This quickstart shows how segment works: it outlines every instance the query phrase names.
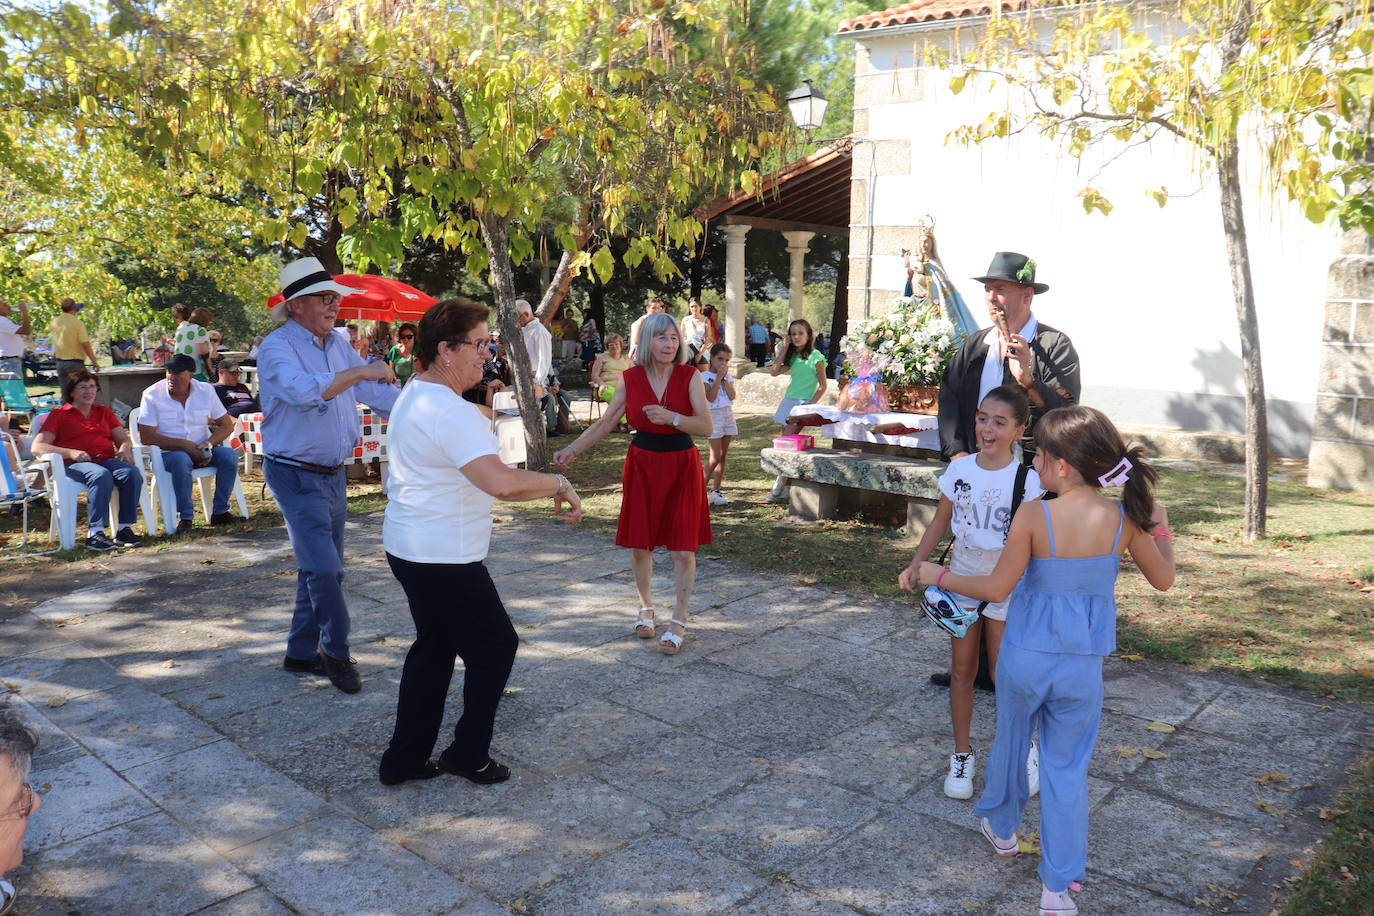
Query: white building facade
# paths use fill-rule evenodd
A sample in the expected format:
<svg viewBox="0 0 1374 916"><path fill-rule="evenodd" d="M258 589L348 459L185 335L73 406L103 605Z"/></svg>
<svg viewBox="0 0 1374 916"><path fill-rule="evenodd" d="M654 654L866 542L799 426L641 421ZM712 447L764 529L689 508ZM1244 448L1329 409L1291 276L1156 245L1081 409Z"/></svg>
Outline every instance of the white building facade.
<svg viewBox="0 0 1374 916"><path fill-rule="evenodd" d="M855 42L854 156L851 201L849 316L852 321L886 309L905 282L901 251L916 248L917 226L926 214L934 218L940 258L980 324L989 324L980 283L967 278L983 273L995 250L1019 251L1037 260L1038 279L1052 287L1033 304L1037 318L1070 334L1082 359L1083 403L1098 407L1122 425L1243 432L1245 416L1239 338L1215 176L1198 171L1193 149L1169 137L1129 149L1120 144L1074 159L1057 143L1031 132L966 148L946 138L957 126L980 123L990 111L1015 110L1025 102L1004 84L988 90L971 79L962 94L951 91L950 72L921 66L921 50L928 42L949 47L985 22L987 6L932 0L944 19L920 18L920 2L847 21L840 30ZM1260 193L1261 180L1252 168L1245 211L1258 309L1271 441L1276 455L1307 456L1318 393L1328 269L1342 251L1338 228L1310 224L1296 207ZM1091 184L1115 205L1110 215L1084 212L1078 192ZM1145 193L1163 187L1178 196L1162 208Z"/></svg>

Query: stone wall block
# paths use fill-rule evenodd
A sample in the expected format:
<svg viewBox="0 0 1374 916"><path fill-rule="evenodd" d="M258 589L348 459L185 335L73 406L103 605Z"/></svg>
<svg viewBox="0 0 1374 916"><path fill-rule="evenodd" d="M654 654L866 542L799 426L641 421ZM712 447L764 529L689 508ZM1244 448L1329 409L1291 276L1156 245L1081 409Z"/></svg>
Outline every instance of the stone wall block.
<svg viewBox="0 0 1374 916"><path fill-rule="evenodd" d="M1325 306L1323 333L1322 341L1346 342L1350 340L1351 320L1351 305L1348 301L1328 301Z"/></svg>
<svg viewBox="0 0 1374 916"><path fill-rule="evenodd" d="M1374 348L1367 347L1328 345L1323 348L1319 390L1327 393L1357 395L1374 393Z"/></svg>
<svg viewBox="0 0 1374 916"><path fill-rule="evenodd" d="M867 109L854 110L853 119L853 135L857 137L865 137L868 135L869 113Z"/></svg>
<svg viewBox="0 0 1374 916"><path fill-rule="evenodd" d="M849 272L848 282L851 289L860 289L868 285L869 279L869 260L864 256L865 244L865 239L860 237L866 235L866 231L851 234Z"/></svg>
<svg viewBox="0 0 1374 916"><path fill-rule="evenodd" d="M916 227L904 227L880 226L875 228L873 242L873 255L878 256L899 256L903 250L912 250L916 247L917 239L917 232ZM857 234L863 237L860 244L866 244L866 230Z"/></svg>
<svg viewBox="0 0 1374 916"><path fill-rule="evenodd" d="M1345 439L1351 438L1353 404L1351 398L1326 395L1318 395L1313 426L1313 435L1317 437Z"/></svg>
<svg viewBox="0 0 1374 916"><path fill-rule="evenodd" d="M1308 486L1312 486L1350 491L1374 489L1374 444L1342 442L1313 441L1309 458Z"/></svg>
<svg viewBox="0 0 1374 916"><path fill-rule="evenodd" d="M883 104L918 102L924 99L923 85L917 76L917 71L904 70L902 71L876 71L855 78L854 108L865 108Z"/></svg>
<svg viewBox="0 0 1374 916"><path fill-rule="evenodd" d="M1347 255L1332 262L1328 274L1328 299L1374 299L1374 257Z"/></svg>
<svg viewBox="0 0 1374 916"><path fill-rule="evenodd" d="M852 180L850 184L850 225L864 225L868 218L867 209L868 179L864 178L857 180ZM862 244L856 240L864 233L860 231L850 232L851 256L855 250L854 246Z"/></svg>
<svg viewBox="0 0 1374 916"><path fill-rule="evenodd" d="M1374 256L1374 236L1366 232L1361 228L1353 228L1343 232L1341 250L1345 254Z"/></svg>
<svg viewBox="0 0 1374 916"><path fill-rule="evenodd" d="M1354 428L1351 438L1369 443L1374 443L1374 397L1363 397L1358 399L1355 414Z"/></svg>
<svg viewBox="0 0 1374 916"><path fill-rule="evenodd" d="M1355 313L1353 333L1353 342L1362 343L1374 343L1374 302L1360 302L1355 304ZM1373 289L1370 296L1374 296Z"/></svg>
<svg viewBox="0 0 1374 916"><path fill-rule="evenodd" d="M876 146L876 166L878 176L903 175L911 175L913 169L912 144L910 139L891 139L879 141L875 144L862 144L866 146Z"/></svg>

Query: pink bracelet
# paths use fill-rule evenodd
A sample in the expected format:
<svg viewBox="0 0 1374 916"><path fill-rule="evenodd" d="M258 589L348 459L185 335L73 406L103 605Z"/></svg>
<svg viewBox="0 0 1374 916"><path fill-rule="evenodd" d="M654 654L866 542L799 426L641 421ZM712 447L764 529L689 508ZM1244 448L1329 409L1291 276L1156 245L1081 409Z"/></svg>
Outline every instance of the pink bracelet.
<svg viewBox="0 0 1374 916"><path fill-rule="evenodd" d="M935 587L939 588L942 580L944 576L949 572L949 568L944 568L938 575L935 583Z"/></svg>
<svg viewBox="0 0 1374 916"><path fill-rule="evenodd" d="M1166 528L1162 526L1157 526L1151 533L1152 540L1156 540L1160 537L1166 537L1172 541L1174 537L1173 534Z"/></svg>

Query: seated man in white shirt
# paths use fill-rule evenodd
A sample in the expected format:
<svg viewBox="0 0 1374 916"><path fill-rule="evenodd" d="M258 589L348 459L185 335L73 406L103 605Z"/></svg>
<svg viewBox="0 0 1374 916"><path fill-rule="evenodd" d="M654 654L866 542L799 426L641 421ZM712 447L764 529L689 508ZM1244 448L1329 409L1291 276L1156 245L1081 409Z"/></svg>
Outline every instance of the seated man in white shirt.
<svg viewBox="0 0 1374 916"><path fill-rule="evenodd" d="M192 469L213 465L216 470L216 483L210 525L232 523L236 519L229 511L229 503L237 478L237 457L232 449L221 445L234 431L234 422L210 384L193 380L195 364L191 357L179 353L166 363L166 382L156 382L143 393L138 424L140 443L162 448L164 464L172 476L178 516L177 534L193 527Z"/></svg>

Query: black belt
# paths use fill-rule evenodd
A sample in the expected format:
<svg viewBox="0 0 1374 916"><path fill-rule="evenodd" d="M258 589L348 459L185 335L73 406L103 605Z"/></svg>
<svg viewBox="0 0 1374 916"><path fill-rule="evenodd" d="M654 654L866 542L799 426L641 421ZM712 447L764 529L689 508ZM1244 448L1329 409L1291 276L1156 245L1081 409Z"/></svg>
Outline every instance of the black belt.
<svg viewBox="0 0 1374 916"><path fill-rule="evenodd" d="M329 466L324 466L302 461L270 455L265 455L266 460L281 464L290 467L323 475L333 475L338 473L343 465Z"/></svg>
<svg viewBox="0 0 1374 916"><path fill-rule="evenodd" d="M636 431L630 444L645 450L657 452L672 452L685 450L693 447L694 443L690 435L684 432L665 434L642 431Z"/></svg>

